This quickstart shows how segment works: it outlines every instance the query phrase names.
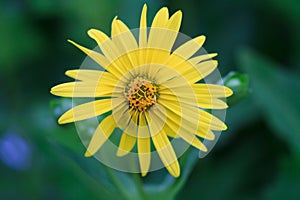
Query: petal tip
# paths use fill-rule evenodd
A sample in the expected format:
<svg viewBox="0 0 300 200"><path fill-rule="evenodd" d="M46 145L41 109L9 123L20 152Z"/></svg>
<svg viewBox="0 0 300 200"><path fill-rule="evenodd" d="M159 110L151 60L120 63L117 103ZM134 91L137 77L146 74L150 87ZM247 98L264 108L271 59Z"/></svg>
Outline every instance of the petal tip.
<svg viewBox="0 0 300 200"><path fill-rule="evenodd" d="M73 118L70 118L70 112L66 111L68 112L66 112L58 119L58 123L62 125L63 124L65 124L73 122Z"/></svg>
<svg viewBox="0 0 300 200"><path fill-rule="evenodd" d="M207 147L205 145L201 151L206 152L208 151Z"/></svg>
<svg viewBox="0 0 300 200"><path fill-rule="evenodd" d="M171 174L174 178L178 178L180 175L180 169L177 170Z"/></svg>
<svg viewBox="0 0 300 200"><path fill-rule="evenodd" d="M65 70L65 75L70 77L73 78L77 71L78 70L67 70L66 72Z"/></svg>
<svg viewBox="0 0 300 200"><path fill-rule="evenodd" d="M202 36L199 36L193 39L193 41L197 43L198 45L202 46L204 43L206 39L206 36L204 35L200 35Z"/></svg>
<svg viewBox="0 0 300 200"><path fill-rule="evenodd" d="M67 43L68 42L77 47L79 46L77 43L69 39L67 39Z"/></svg>
<svg viewBox="0 0 300 200"><path fill-rule="evenodd" d="M218 53L211 53L211 58L218 56Z"/></svg>
<svg viewBox="0 0 300 200"><path fill-rule="evenodd" d="M94 31L98 31L96 29L92 28L87 31L87 32L90 37L96 32Z"/></svg>
<svg viewBox="0 0 300 200"><path fill-rule="evenodd" d="M88 151L86 151L84 155L86 157L90 157L94 154L92 154Z"/></svg>
<svg viewBox="0 0 300 200"><path fill-rule="evenodd" d="M171 164L167 167L166 167L169 172L174 178L178 178L180 175L180 167L178 162L177 160Z"/></svg>
<svg viewBox="0 0 300 200"><path fill-rule="evenodd" d="M206 139L210 140L214 140L215 138L215 134L212 134L208 135L207 133L208 138Z"/></svg>
<svg viewBox="0 0 300 200"><path fill-rule="evenodd" d="M78 44L72 40L71 39L67 39L67 43L68 42L77 47L78 47Z"/></svg>
<svg viewBox="0 0 300 200"><path fill-rule="evenodd" d="M233 95L233 90L229 89L231 88L226 87L226 97L228 97L232 95Z"/></svg>
<svg viewBox="0 0 300 200"><path fill-rule="evenodd" d="M182 17L183 13L181 10L179 10L175 12L174 15L179 15L177 16Z"/></svg>
<svg viewBox="0 0 300 200"><path fill-rule="evenodd" d="M211 140L215 140L215 134L213 134L211 138Z"/></svg>
<svg viewBox="0 0 300 200"><path fill-rule="evenodd" d="M50 93L55 96L60 96L56 94L55 89L54 91L51 87Z"/></svg>
<svg viewBox="0 0 300 200"><path fill-rule="evenodd" d="M118 157L122 157L126 155L127 153L128 155L128 152L121 149L118 149L116 154Z"/></svg>
<svg viewBox="0 0 300 200"><path fill-rule="evenodd" d="M51 88L50 91L51 94L54 95L54 89L53 89L55 86Z"/></svg>
<svg viewBox="0 0 300 200"><path fill-rule="evenodd" d="M94 38L96 36L97 32L98 32L100 31L94 28L92 28L88 30L87 33L91 38Z"/></svg>
<svg viewBox="0 0 300 200"><path fill-rule="evenodd" d="M145 177L146 176L148 172L141 172L142 177Z"/></svg>
<svg viewBox="0 0 300 200"><path fill-rule="evenodd" d="M57 86L53 86L50 90L50 92L52 95L59 96L60 96L58 89L58 85L55 85Z"/></svg>
<svg viewBox="0 0 300 200"><path fill-rule="evenodd" d="M200 37L199 35L199 39L203 40L204 42L206 40L206 36L205 35L201 35Z"/></svg>
<svg viewBox="0 0 300 200"><path fill-rule="evenodd" d="M145 11L147 10L147 5L148 4L144 3L142 10L146 10Z"/></svg>
<svg viewBox="0 0 300 200"><path fill-rule="evenodd" d="M67 123L63 116L61 116L58 120L58 124L62 125L63 124Z"/></svg>
<svg viewBox="0 0 300 200"><path fill-rule="evenodd" d="M213 64L216 66L218 66L218 61L217 60L213 60Z"/></svg>

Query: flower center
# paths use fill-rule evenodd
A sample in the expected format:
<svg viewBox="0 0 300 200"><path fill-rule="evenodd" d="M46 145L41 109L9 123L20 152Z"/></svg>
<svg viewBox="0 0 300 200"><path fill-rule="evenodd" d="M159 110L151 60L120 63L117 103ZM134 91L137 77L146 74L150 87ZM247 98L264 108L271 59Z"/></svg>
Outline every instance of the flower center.
<svg viewBox="0 0 300 200"><path fill-rule="evenodd" d="M157 90L157 86L156 84L142 78L138 77L134 79L134 81L129 84L129 88L125 94L125 95L129 102L129 107L135 109L139 111L145 111L155 104L157 99L158 94Z"/></svg>

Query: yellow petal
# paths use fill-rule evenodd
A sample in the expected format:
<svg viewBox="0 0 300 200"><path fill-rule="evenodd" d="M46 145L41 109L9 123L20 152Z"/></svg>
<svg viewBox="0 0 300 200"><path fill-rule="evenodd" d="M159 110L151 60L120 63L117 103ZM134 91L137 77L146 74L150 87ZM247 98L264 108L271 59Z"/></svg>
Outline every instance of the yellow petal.
<svg viewBox="0 0 300 200"><path fill-rule="evenodd" d="M224 122L223 122L219 119L211 114L205 111L200 109L199 111L200 117L200 127L204 127L205 125L203 124L209 125L209 128L213 130L226 130L227 128L227 127Z"/></svg>
<svg viewBox="0 0 300 200"><path fill-rule="evenodd" d="M185 124L181 123L182 126L179 130L178 127L178 123L181 121L175 118L169 112L169 117L167 121L166 122L171 128L175 130L177 129L177 135L191 145L200 150L206 153L207 149L203 143L192 133L188 131L188 124Z"/></svg>
<svg viewBox="0 0 300 200"><path fill-rule="evenodd" d="M168 89L164 85L160 85L160 94L159 98L160 100L169 101L179 101L184 104L186 104L192 106L197 106L201 108L214 109L224 109L228 107L228 106L224 101L217 98L218 96L223 97L225 97L226 94L223 94L224 96L221 96L222 94L218 93L215 94L213 93L210 94L208 89L202 93L193 92L193 90L189 91L190 87L180 87Z"/></svg>
<svg viewBox="0 0 300 200"><path fill-rule="evenodd" d="M154 28L165 28L167 24L169 16L168 9L169 8L164 7L160 9L155 16L152 23L151 28L153 27Z"/></svg>
<svg viewBox="0 0 300 200"><path fill-rule="evenodd" d="M202 128L198 128L197 132L195 134L200 137L204 139L210 140L214 140L215 139L215 135L209 128L205 127L200 127Z"/></svg>
<svg viewBox="0 0 300 200"><path fill-rule="evenodd" d="M60 124L64 124L77 121L83 120L98 116L111 110L112 109L111 104L111 100L109 99L106 99L102 100L98 100L86 103L76 106L73 108L64 113L59 119L58 122Z"/></svg>
<svg viewBox="0 0 300 200"><path fill-rule="evenodd" d="M67 41L71 43L82 51L96 62L102 67L105 69L106 69L106 68L110 63L108 59L99 53L86 48L70 40Z"/></svg>
<svg viewBox="0 0 300 200"><path fill-rule="evenodd" d="M155 79L156 81L156 76L161 67L161 63L162 63L169 57L169 53L168 51L161 48L162 49L158 49L158 48L156 49L147 49L146 61L144 62L149 63L151 63L151 65L148 64L149 65L148 69L147 74L148 75L150 79Z"/></svg>
<svg viewBox="0 0 300 200"><path fill-rule="evenodd" d="M142 66L149 62L147 60L149 49L146 49L147 45L147 29L148 31L147 24L147 6L145 3L142 10L140 21L139 38L139 46L140 48L138 52L137 51L139 66ZM138 74L146 74L146 70L145 67L140 67L134 71Z"/></svg>
<svg viewBox="0 0 300 200"><path fill-rule="evenodd" d="M139 44L140 48L143 48L147 46L147 15L146 17L147 13L147 6L145 3L142 10L142 12L140 20L139 40Z"/></svg>
<svg viewBox="0 0 300 200"><path fill-rule="evenodd" d="M188 142L194 147L200 150L200 151L207 152L207 149L205 145L196 137L194 137L190 135L189 135L186 134L182 136L183 139Z"/></svg>
<svg viewBox="0 0 300 200"><path fill-rule="evenodd" d="M148 48L154 48L166 50L165 42L165 38L166 28L167 28L169 15L168 10L165 6L164 8L160 9L154 18L154 20L153 20L149 34L148 44ZM156 56L158 55L153 55Z"/></svg>
<svg viewBox="0 0 300 200"><path fill-rule="evenodd" d="M198 125L193 125L193 124L187 121L180 123L181 121L180 117L179 117L174 113L171 110L167 109L167 111L166 111L168 116L167 120L164 122L176 132L178 136L196 148L202 151L206 152L208 150L207 149L203 143L195 136L191 130L193 131L197 130L194 127ZM157 112L157 118L161 120L164 120L162 115L164 115L165 114L161 112Z"/></svg>
<svg viewBox="0 0 300 200"><path fill-rule="evenodd" d="M111 26L111 37L115 37L125 31L125 29L124 31L121 26L120 28L117 21L118 21L117 17L118 19L117 15L113 20Z"/></svg>
<svg viewBox="0 0 300 200"><path fill-rule="evenodd" d="M123 132L119 145L117 153L117 157L118 155L119 157L127 155L133 148L135 145L136 141L136 137L134 137L124 132Z"/></svg>
<svg viewBox="0 0 300 200"><path fill-rule="evenodd" d="M108 68L107 66L107 70L113 73L120 78L124 74L128 71L128 69L132 68L131 64L128 60L127 56L126 55L122 57L124 59L120 59L121 56L125 54L124 49L122 53L122 49L117 47L115 43L104 33L98 30L94 29L90 29L87 34L96 41L99 47L105 56L110 62L110 64Z"/></svg>
<svg viewBox="0 0 300 200"><path fill-rule="evenodd" d="M117 83L118 79L115 77L110 73L98 70L89 70L81 69L79 70L69 70L65 72L66 75L72 78L83 81L91 81L98 82L100 79L105 82L108 81L113 81L113 83Z"/></svg>
<svg viewBox="0 0 300 200"><path fill-rule="evenodd" d="M181 11L176 12L170 19L168 19L169 15L168 10L167 8L162 8L157 14L154 19L149 33L148 48L155 49L159 50L157 51L151 51L147 53L147 56L151 59L151 63L161 63L159 64L165 63L165 62L168 58L175 41L180 27L182 16L182 15Z"/></svg>
<svg viewBox="0 0 300 200"><path fill-rule="evenodd" d="M85 155L87 157L94 155L101 147L105 142L109 138L116 126L115 122L111 114L110 116L109 116L102 120L100 124L95 131L90 142L86 152Z"/></svg>
<svg viewBox="0 0 300 200"><path fill-rule="evenodd" d="M179 101L183 104L190 105L188 106L194 107L198 107L206 109L224 109L228 108L228 107L227 103L222 100L215 98L209 98L211 97L205 98L201 98L201 96L192 96L194 94L190 94L192 95L190 96L181 96ZM161 103L162 101L169 102L176 101L176 96L172 95L161 94L159 98ZM195 101L196 99L196 103L195 105Z"/></svg>
<svg viewBox="0 0 300 200"><path fill-rule="evenodd" d="M188 133L195 134L205 139L212 140L214 139L214 133L209 130L210 126L224 127L224 123L214 117L213 119L216 120L212 126L209 122L213 123L212 122L212 119L209 121L208 117L211 117L208 115L203 115L209 113L200 113L200 110L197 108L186 106L181 105L181 106L177 105L173 103L167 103L163 101L160 101L160 104L164 106L167 109L168 117L169 122L171 120L175 123L179 123L179 125L175 126L167 122L165 123L169 126L172 126L174 132L178 134L180 130ZM205 117L206 117L203 121L201 119ZM185 112L182 111L184 108ZM216 123L221 123L219 124Z"/></svg>
<svg viewBox="0 0 300 200"><path fill-rule="evenodd" d="M176 123L169 122L171 121L168 117L166 120L166 124L164 128L165 132L171 137L175 138L179 138L180 136L178 134L179 127L179 123L176 124Z"/></svg>
<svg viewBox="0 0 300 200"><path fill-rule="evenodd" d="M181 86L183 84L177 79L182 79L182 77L191 84L196 82L204 78L211 73L217 68L218 62L215 60L208 60L198 63L200 64L192 65L189 61L185 61L178 57L176 57L175 62L176 60L176 64L174 61L173 66L169 63L168 67L169 66L176 70L181 76L176 75L174 79L174 73L172 73L166 74L164 80L159 82L161 83L165 83L165 81L172 80L172 84L175 83L177 84L173 87Z"/></svg>
<svg viewBox="0 0 300 200"><path fill-rule="evenodd" d="M124 132L125 132L131 135L132 136L136 137L138 136L137 131L138 133L138 128L136 127L138 127L137 123L138 125L139 112L137 111L130 111L130 115L132 116L129 122L127 127L125 128Z"/></svg>
<svg viewBox="0 0 300 200"><path fill-rule="evenodd" d="M205 40L205 36L200 36L198 37L193 39L185 43L176 49L166 60L164 65L169 67L173 69L178 73L182 75L185 79L189 80L191 71L193 78L196 77L198 81L199 79L204 78L198 73L197 69L193 63L188 60L188 59L200 49ZM164 80L168 80L172 79L174 75L170 69L171 73L167 73ZM187 73L188 72L187 76L185 73Z"/></svg>
<svg viewBox="0 0 300 200"><path fill-rule="evenodd" d="M180 99L173 95L174 96L167 96L163 93L161 93L159 98L158 103L162 105L166 108L170 110L179 117L181 117L185 120L189 121L191 123L197 123L197 121L199 121L199 125L198 126L203 128L206 129L208 128L214 130L226 130L227 128L225 124L221 120L207 112L203 110L196 108L195 108L192 103L190 107L187 101L184 105L184 101L179 107L178 100L182 101L183 95L179 93ZM223 108L227 106L224 102L218 99L211 99L207 101L207 107L213 107L214 109ZM221 101L220 105L214 102L217 100ZM184 108L184 112L182 111ZM175 103L178 102L177 104Z"/></svg>
<svg viewBox="0 0 300 200"><path fill-rule="evenodd" d="M182 106L182 109L188 110L183 114L180 112L179 107L175 106L171 103L167 103L165 104L164 101L160 101L163 106L164 104L168 110L169 109L171 113L172 111L172 117L178 121L180 121L183 126L182 128L186 131L193 133L194 133L198 136L209 140L214 140L214 133L210 130L226 130L227 126L221 120L207 112L200 109L197 109L197 111L193 110L194 108L189 107L185 106ZM178 128L173 126L173 130L176 132ZM185 126L185 124L194 125L192 126ZM197 129L195 125L192 124L197 124L198 128ZM198 115L197 113L198 110Z"/></svg>
<svg viewBox="0 0 300 200"><path fill-rule="evenodd" d="M138 48L137 42L132 33L129 29L122 21L115 18L112 23L112 41L119 50L121 55L125 55L120 60L121 63L130 63L131 68L138 65L138 57L135 55L131 56L130 52L137 50ZM130 68L128 65L128 69Z"/></svg>
<svg viewBox="0 0 300 200"><path fill-rule="evenodd" d="M107 86L99 84L96 82L68 82L70 83L66 83L60 84L51 88L51 94L58 96L65 97L106 97L114 95L112 94L115 88L111 86Z"/></svg>
<svg viewBox="0 0 300 200"><path fill-rule="evenodd" d="M146 176L148 172L150 167L151 155L150 136L150 134L147 127L144 114L141 113L139 116L139 123L138 130L137 147L140 165L142 176Z"/></svg>
<svg viewBox="0 0 300 200"><path fill-rule="evenodd" d="M132 115L128 107L128 103L124 97L122 95L121 97L112 99L112 103L113 107L112 114L119 128L123 130L127 128L129 125L129 123L132 123ZM132 124L135 125L135 124L136 123Z"/></svg>
<svg viewBox="0 0 300 200"><path fill-rule="evenodd" d="M189 96L194 96L198 98L210 98L208 99L215 98L223 98L231 96L233 93L231 89L225 86L214 84L198 83L200 84L192 84L190 85L181 83L180 85L177 85L169 83L165 83L160 86L160 94L173 95L180 96L178 97Z"/></svg>
<svg viewBox="0 0 300 200"><path fill-rule="evenodd" d="M197 130L200 117L198 113L198 109L194 107L188 106L178 106L172 103L169 103L165 104L165 101L161 101L160 104L164 106L166 110L165 113L166 111L169 120L174 120L172 121L179 124L178 127L177 131L180 132L179 129L183 130L192 134L194 134ZM181 111L184 109L185 109L185 111ZM188 108L189 110L189 111L187 110Z"/></svg>
<svg viewBox="0 0 300 200"><path fill-rule="evenodd" d="M168 136L174 138L178 138L179 137L175 131L167 124L166 123L163 129Z"/></svg>
<svg viewBox="0 0 300 200"><path fill-rule="evenodd" d="M95 70L69 70L65 72L66 75L72 78L83 81L94 81L99 79L104 72L103 71Z"/></svg>
<svg viewBox="0 0 300 200"><path fill-rule="evenodd" d="M191 57L193 55L200 49L205 41L205 36L199 36L185 43L176 49L173 54L181 57L185 59L187 59ZM169 58L172 59L172 57Z"/></svg>
<svg viewBox="0 0 300 200"><path fill-rule="evenodd" d="M120 48L121 47L126 51L124 52L129 52L137 49L138 47L136 40L133 35L129 28L120 20L116 19L114 19L112 25L112 40L115 44L116 46Z"/></svg>
<svg viewBox="0 0 300 200"><path fill-rule="evenodd" d="M214 99L197 99L199 100L198 102L198 106L205 109L224 109L228 108L228 106L223 100L212 98Z"/></svg>
<svg viewBox="0 0 300 200"><path fill-rule="evenodd" d="M105 42L109 42L110 40L110 39L106 34L99 30L94 29L91 29L88 31L88 35L96 41L98 45L101 49L103 52L105 54L104 50L105 51L108 49L104 48L103 47L103 51L102 49L103 45Z"/></svg>
<svg viewBox="0 0 300 200"><path fill-rule="evenodd" d="M162 161L171 175L175 177L179 177L180 173L180 168L177 159L176 155L172 146L165 133L164 132L160 132L162 133L157 134L151 138L157 151Z"/></svg>
<svg viewBox="0 0 300 200"><path fill-rule="evenodd" d="M225 86L213 84L192 84L192 87L197 96L201 97L202 98L208 97L215 98L228 97L232 95L233 93L231 89Z"/></svg>
<svg viewBox="0 0 300 200"><path fill-rule="evenodd" d="M193 64L194 65L196 65L201 62L207 60L211 59L217 56L219 54L215 53L210 53L212 54L204 54L199 56L195 56L195 57L189 59L189 62Z"/></svg>
<svg viewBox="0 0 300 200"><path fill-rule="evenodd" d="M68 40L68 41L81 50L85 53L96 62L103 68L110 72L117 78L121 78L124 72L120 72L120 70L116 67L113 64L112 66L112 61L110 60L105 56L99 53L86 48L70 40Z"/></svg>
<svg viewBox="0 0 300 200"><path fill-rule="evenodd" d="M182 71L182 75L190 82L188 83L194 83L204 78L211 73L217 68L218 64L219 63L215 60L207 60L209 61L202 62L196 65L195 64L195 68L186 70L183 73Z"/></svg>
<svg viewBox="0 0 300 200"><path fill-rule="evenodd" d="M180 28L182 19L182 12L180 11L178 11L172 15L169 20L167 25L167 29L172 30L176 32L178 32Z"/></svg>
<svg viewBox="0 0 300 200"><path fill-rule="evenodd" d="M111 73L95 70L70 70L65 74L71 77L82 81L71 82L67 83L60 84L51 88L51 93L58 96L69 97L95 97L114 96L118 93L122 93L124 86L123 82L117 83L120 81L114 77Z"/></svg>
<svg viewBox="0 0 300 200"><path fill-rule="evenodd" d="M194 63L198 60L192 60L194 59L187 60L173 53L169 58L166 63L165 65L174 70L168 70L162 71L165 74L160 74L160 80L159 82L162 84L166 81L171 80L179 85L183 81L175 80L178 79L182 79L182 77L190 83L194 83L204 78L217 68L218 62L214 60L206 60L197 64ZM174 71L172 71L175 70L175 74Z"/></svg>
<svg viewBox="0 0 300 200"><path fill-rule="evenodd" d="M152 139L154 145L163 163L169 172L172 176L177 177L180 175L180 169L175 152L166 134L163 130L157 133L157 127L154 126L158 126L157 121L158 119L157 116L153 123L149 126L150 132ZM148 120L150 116L146 114L148 122Z"/></svg>
<svg viewBox="0 0 300 200"><path fill-rule="evenodd" d="M171 50L174 44L178 34L179 29L181 25L182 16L182 12L181 11L177 11L176 13L172 15L167 24L167 28L166 29L162 29L162 34L164 34L159 37L162 37L162 42L160 47L163 49L168 50L168 52L171 52Z"/></svg>

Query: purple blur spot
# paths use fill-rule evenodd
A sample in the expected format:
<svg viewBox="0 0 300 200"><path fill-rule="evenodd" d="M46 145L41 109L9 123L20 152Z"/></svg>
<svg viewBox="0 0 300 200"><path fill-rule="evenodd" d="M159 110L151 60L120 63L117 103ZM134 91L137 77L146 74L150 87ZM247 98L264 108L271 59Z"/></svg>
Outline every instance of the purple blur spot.
<svg viewBox="0 0 300 200"><path fill-rule="evenodd" d="M0 159L1 159L3 163L12 168L18 170L25 170L29 168L31 164L31 149L29 145L24 139L19 136L15 134L10 133L6 133L3 137L0 138Z"/></svg>

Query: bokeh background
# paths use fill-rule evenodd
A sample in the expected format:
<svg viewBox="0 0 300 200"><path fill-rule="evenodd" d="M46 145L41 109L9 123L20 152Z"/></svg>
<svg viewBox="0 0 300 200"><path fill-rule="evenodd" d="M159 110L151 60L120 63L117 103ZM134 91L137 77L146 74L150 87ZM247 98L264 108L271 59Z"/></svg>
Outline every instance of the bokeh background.
<svg viewBox="0 0 300 200"><path fill-rule="evenodd" d="M80 156L75 158L69 155L68 150L77 149L80 155L84 152L73 125L58 126L56 121L59 110L54 110L48 103L54 99L59 99L49 94L51 87L59 83L71 80L64 76L65 70L78 68L85 55L68 43L66 39L71 39L92 48L96 45L85 33L90 28L98 28L109 34L111 20L117 15L131 28L137 28L142 5L146 2L148 6L148 18L152 19L156 11L163 6L168 6L172 13L179 9L183 11L183 24L180 31L192 37L202 34L207 36L205 47L208 52L218 52L219 71L224 75L233 70L248 74L250 78L251 92L248 98L232 107L227 111L227 122L229 129L223 133L215 148L207 157L199 160L181 191L176 195L176 199L300 199L300 31L300 0L247 0L243 1L235 0L222 1L218 0L205 1L199 0L172 1L154 0L92 0L88 1L80 0L0 0L0 7L0 177L0 199L108 199L105 195L111 190L105 188L75 162Z"/></svg>

